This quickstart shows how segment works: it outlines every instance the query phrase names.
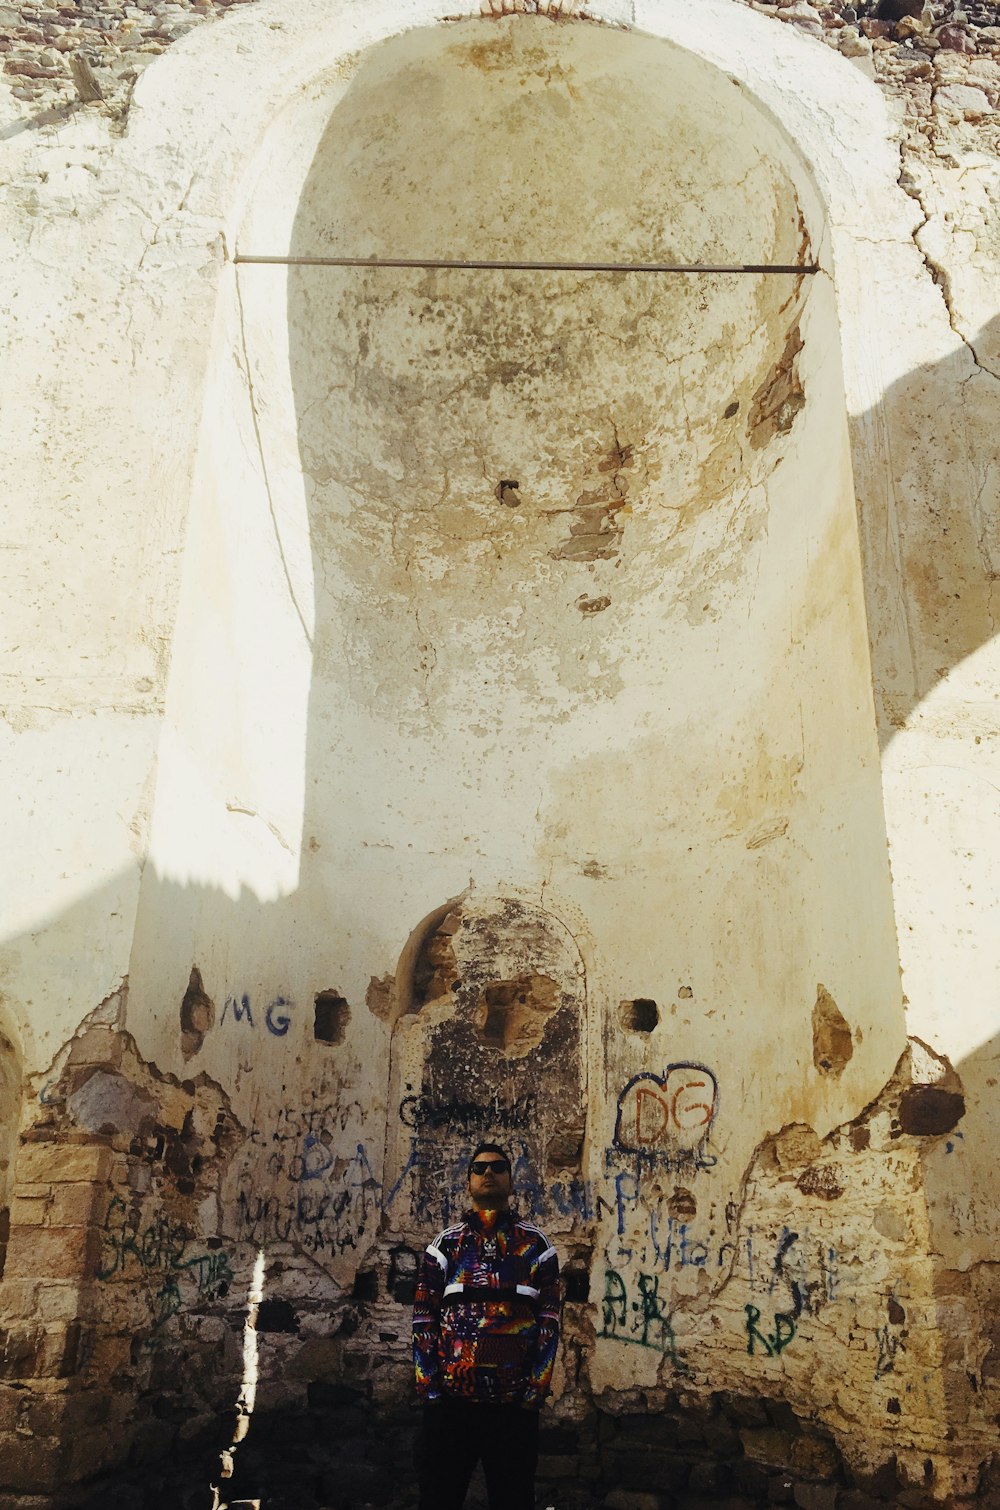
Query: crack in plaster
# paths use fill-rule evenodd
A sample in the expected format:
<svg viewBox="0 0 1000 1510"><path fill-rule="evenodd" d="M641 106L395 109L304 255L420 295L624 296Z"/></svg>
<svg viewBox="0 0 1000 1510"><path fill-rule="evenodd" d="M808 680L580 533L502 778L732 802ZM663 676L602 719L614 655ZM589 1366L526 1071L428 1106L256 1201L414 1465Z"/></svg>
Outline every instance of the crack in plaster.
<svg viewBox="0 0 1000 1510"><path fill-rule="evenodd" d="M238 313L243 372L245 377L252 421L272 526L283 573L291 601L307 644L312 649L313 641L295 591L289 570L276 514L268 467L266 460L248 348L244 305L238 270L234 269L234 283Z"/></svg>
<svg viewBox="0 0 1000 1510"><path fill-rule="evenodd" d="M968 352L976 368L993 379L1000 381L1000 372L994 371L988 364L981 360L973 343L961 330L952 299L951 276L947 269L931 255L921 238L921 234L933 219L914 177L904 162L901 166L897 181L902 191L917 204L924 218L913 230L912 239L934 283L941 295L950 328ZM901 143L901 159L903 154L903 148ZM959 387L970 379L966 378Z"/></svg>

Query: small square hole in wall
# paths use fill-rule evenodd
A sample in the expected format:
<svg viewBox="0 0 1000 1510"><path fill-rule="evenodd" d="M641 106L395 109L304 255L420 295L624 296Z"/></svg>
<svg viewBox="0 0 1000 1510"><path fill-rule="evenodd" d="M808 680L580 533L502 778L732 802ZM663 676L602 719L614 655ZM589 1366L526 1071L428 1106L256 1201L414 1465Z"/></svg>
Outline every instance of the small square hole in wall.
<svg viewBox="0 0 1000 1510"><path fill-rule="evenodd" d="M587 1303L589 1299L589 1274L586 1269L576 1268L567 1268L563 1275L563 1284L565 1300L570 1303Z"/></svg>
<svg viewBox="0 0 1000 1510"><path fill-rule="evenodd" d="M358 1271L355 1276L352 1291L352 1298L364 1301L375 1301L378 1297L378 1274L374 1271Z"/></svg>
<svg viewBox="0 0 1000 1510"><path fill-rule="evenodd" d="M650 1033L657 1027L659 1019L659 1010L655 1000L638 998L637 999L624 1001L620 1004L619 1011L620 1022L625 1030L646 1034Z"/></svg>
<svg viewBox="0 0 1000 1510"><path fill-rule="evenodd" d="M341 994L332 990L323 990L315 997L314 1038L318 1041L331 1044L340 1044L344 1042L347 1026L350 1016L349 1004Z"/></svg>

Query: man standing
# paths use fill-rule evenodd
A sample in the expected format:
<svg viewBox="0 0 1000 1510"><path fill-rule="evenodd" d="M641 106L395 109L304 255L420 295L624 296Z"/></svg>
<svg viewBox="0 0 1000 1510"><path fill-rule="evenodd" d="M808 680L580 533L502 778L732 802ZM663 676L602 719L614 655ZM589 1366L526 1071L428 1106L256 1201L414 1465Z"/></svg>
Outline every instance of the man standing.
<svg viewBox="0 0 1000 1510"><path fill-rule="evenodd" d="M539 1410L549 1391L559 1336L559 1277L557 1252L539 1228L519 1218L510 1207L512 1183L510 1158L499 1145L484 1142L474 1151L467 1170L471 1208L462 1221L439 1234L425 1249L418 1272L413 1319L413 1343L417 1390L425 1411L418 1451L420 1510L461 1510L475 1463L482 1460L491 1510L533 1510Z"/></svg>

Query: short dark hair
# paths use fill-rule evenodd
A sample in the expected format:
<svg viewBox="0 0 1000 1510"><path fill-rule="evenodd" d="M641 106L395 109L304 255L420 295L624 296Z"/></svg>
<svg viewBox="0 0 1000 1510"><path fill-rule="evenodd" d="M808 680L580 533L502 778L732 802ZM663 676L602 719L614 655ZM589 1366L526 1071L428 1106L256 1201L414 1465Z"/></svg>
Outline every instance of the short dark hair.
<svg viewBox="0 0 1000 1510"><path fill-rule="evenodd" d="M482 1142L475 1148L468 1161L467 1173L471 1173L471 1165L484 1153L492 1153L502 1158L506 1161L509 1170L513 1171L510 1157L506 1150L494 1142Z"/></svg>

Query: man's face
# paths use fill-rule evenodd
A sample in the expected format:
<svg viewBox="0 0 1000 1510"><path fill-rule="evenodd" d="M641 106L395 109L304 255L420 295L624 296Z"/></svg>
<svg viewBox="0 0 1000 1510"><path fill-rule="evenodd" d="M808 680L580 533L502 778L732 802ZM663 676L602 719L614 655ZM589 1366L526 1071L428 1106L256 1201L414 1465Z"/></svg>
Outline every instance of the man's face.
<svg viewBox="0 0 1000 1510"><path fill-rule="evenodd" d="M505 1210L509 1204L511 1193L511 1173L509 1164L503 1156L494 1152L486 1151L476 1156L469 1170L469 1188L471 1200L476 1209L492 1209Z"/></svg>

